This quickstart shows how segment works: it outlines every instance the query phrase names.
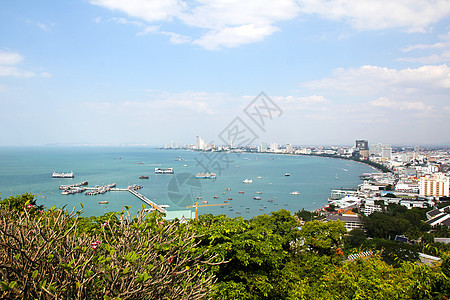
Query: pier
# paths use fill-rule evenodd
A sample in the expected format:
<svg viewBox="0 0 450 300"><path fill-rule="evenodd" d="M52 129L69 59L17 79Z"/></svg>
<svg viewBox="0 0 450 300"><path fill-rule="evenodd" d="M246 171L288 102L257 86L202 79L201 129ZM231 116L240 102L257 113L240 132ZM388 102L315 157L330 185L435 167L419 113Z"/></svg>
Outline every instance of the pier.
<svg viewBox="0 0 450 300"><path fill-rule="evenodd" d="M166 213L167 211L162 207L158 205L154 202L150 200L141 194L132 189L127 189L129 192L141 200L149 205L154 209L160 212L161 213Z"/></svg>
<svg viewBox="0 0 450 300"><path fill-rule="evenodd" d="M152 209L156 210L161 213L167 213L167 211L163 205L159 205L149 199L143 195L137 192L136 190L142 188L142 186L135 185L124 188L117 188L115 183L103 186L85 187L84 190L88 190L85 195L94 195L101 194L105 193L109 191L128 191L139 199L147 204L152 207ZM70 186L72 189L84 184L76 184Z"/></svg>

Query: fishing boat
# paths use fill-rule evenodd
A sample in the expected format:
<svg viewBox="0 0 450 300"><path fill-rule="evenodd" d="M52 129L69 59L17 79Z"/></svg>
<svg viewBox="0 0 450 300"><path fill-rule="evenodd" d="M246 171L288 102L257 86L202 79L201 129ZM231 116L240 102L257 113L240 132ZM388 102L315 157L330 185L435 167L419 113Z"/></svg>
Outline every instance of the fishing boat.
<svg viewBox="0 0 450 300"><path fill-rule="evenodd" d="M220 198L217 196L212 197L215 199L216 199Z"/></svg>
<svg viewBox="0 0 450 300"><path fill-rule="evenodd" d="M228 198L228 200L232 200L232 198Z"/></svg>
<svg viewBox="0 0 450 300"><path fill-rule="evenodd" d="M240 191L237 193L243 194L244 192L245 191Z"/></svg>
<svg viewBox="0 0 450 300"><path fill-rule="evenodd" d="M262 191L258 191L255 193L259 194L262 194Z"/></svg>
<svg viewBox="0 0 450 300"><path fill-rule="evenodd" d="M285 173L285 176L290 176L290 173Z"/></svg>
<svg viewBox="0 0 450 300"><path fill-rule="evenodd" d="M149 179L149 176L145 176L143 175L138 178L140 179Z"/></svg>
<svg viewBox="0 0 450 300"><path fill-rule="evenodd" d="M254 182L250 179L246 179L242 182L245 184L248 184Z"/></svg>
<svg viewBox="0 0 450 300"><path fill-rule="evenodd" d="M208 200L202 200L202 203L206 203L204 204L208 203Z"/></svg>
<svg viewBox="0 0 450 300"><path fill-rule="evenodd" d="M261 197L257 196L253 197L254 200L261 200Z"/></svg>
<svg viewBox="0 0 450 300"><path fill-rule="evenodd" d="M295 192L292 192L289 194L294 195L299 195L301 194L297 191L293 191Z"/></svg>
<svg viewBox="0 0 450 300"><path fill-rule="evenodd" d="M106 201L100 201L97 203L102 204L107 204L110 202Z"/></svg>
<svg viewBox="0 0 450 300"><path fill-rule="evenodd" d="M231 189L232 188L228 187L227 186L226 191L230 191Z"/></svg>

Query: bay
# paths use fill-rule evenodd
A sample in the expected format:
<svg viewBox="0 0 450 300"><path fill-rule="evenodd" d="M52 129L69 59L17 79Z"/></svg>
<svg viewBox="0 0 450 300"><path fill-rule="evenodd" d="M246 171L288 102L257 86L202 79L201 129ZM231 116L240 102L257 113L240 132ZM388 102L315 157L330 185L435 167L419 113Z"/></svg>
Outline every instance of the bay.
<svg viewBox="0 0 450 300"><path fill-rule="evenodd" d="M302 209L313 210L326 205L331 189L338 188L355 188L360 183L359 174L374 171L368 165L346 160L308 156L266 154L206 153L176 150L164 150L145 147L4 147L0 149L0 198L31 192L37 196L38 204L43 204L47 207L65 207L70 211L74 209L81 209L81 202L84 206L83 216L101 215L107 212L123 210L125 206L131 206L130 213L135 214L143 202L127 192L108 192L102 195L90 196L82 194L62 195L58 186L88 181L90 186L114 183L121 188L136 184L143 186L140 193L159 204L169 205L168 211L187 210L186 206L192 205L198 201L198 205L223 205L198 207L199 214L225 214L231 217L241 216L247 219L260 214L266 214L279 209L286 209L295 212ZM217 179L195 179L195 174L205 171L205 165L218 174ZM71 172L75 172L75 179L53 179L50 175L54 172ZM154 175L155 167L174 168L175 175ZM253 181L248 184L242 183L246 178ZM108 201L110 204L99 204L98 201ZM138 179L143 175L149 176L149 179ZM290 195L297 190L301 195ZM254 200L258 195L262 200Z"/></svg>

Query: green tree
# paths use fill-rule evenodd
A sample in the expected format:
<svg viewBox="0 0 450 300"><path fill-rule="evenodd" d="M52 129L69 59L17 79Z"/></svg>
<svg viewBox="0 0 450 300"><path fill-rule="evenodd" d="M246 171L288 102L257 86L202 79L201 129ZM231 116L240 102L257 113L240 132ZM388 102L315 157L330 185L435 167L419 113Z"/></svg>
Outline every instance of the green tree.
<svg viewBox="0 0 450 300"><path fill-rule="evenodd" d="M343 236L346 232L343 221L325 222L318 221L314 220L316 221L307 222L302 228L300 232L300 237L298 245L307 250L320 255L331 255L335 253L337 246L338 248L341 244Z"/></svg>

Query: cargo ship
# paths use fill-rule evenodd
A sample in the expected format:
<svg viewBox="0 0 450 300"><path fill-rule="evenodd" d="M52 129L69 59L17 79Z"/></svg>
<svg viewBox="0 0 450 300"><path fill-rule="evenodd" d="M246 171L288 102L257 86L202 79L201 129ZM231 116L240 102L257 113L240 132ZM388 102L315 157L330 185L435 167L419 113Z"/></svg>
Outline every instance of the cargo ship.
<svg viewBox="0 0 450 300"><path fill-rule="evenodd" d="M74 178L74 174L73 172L67 173L61 173L53 172L52 177L53 178Z"/></svg>
<svg viewBox="0 0 450 300"><path fill-rule="evenodd" d="M197 179L216 179L217 177L215 173L197 173L196 176Z"/></svg>
<svg viewBox="0 0 450 300"><path fill-rule="evenodd" d="M155 174L174 174L174 172L173 168L155 168Z"/></svg>

